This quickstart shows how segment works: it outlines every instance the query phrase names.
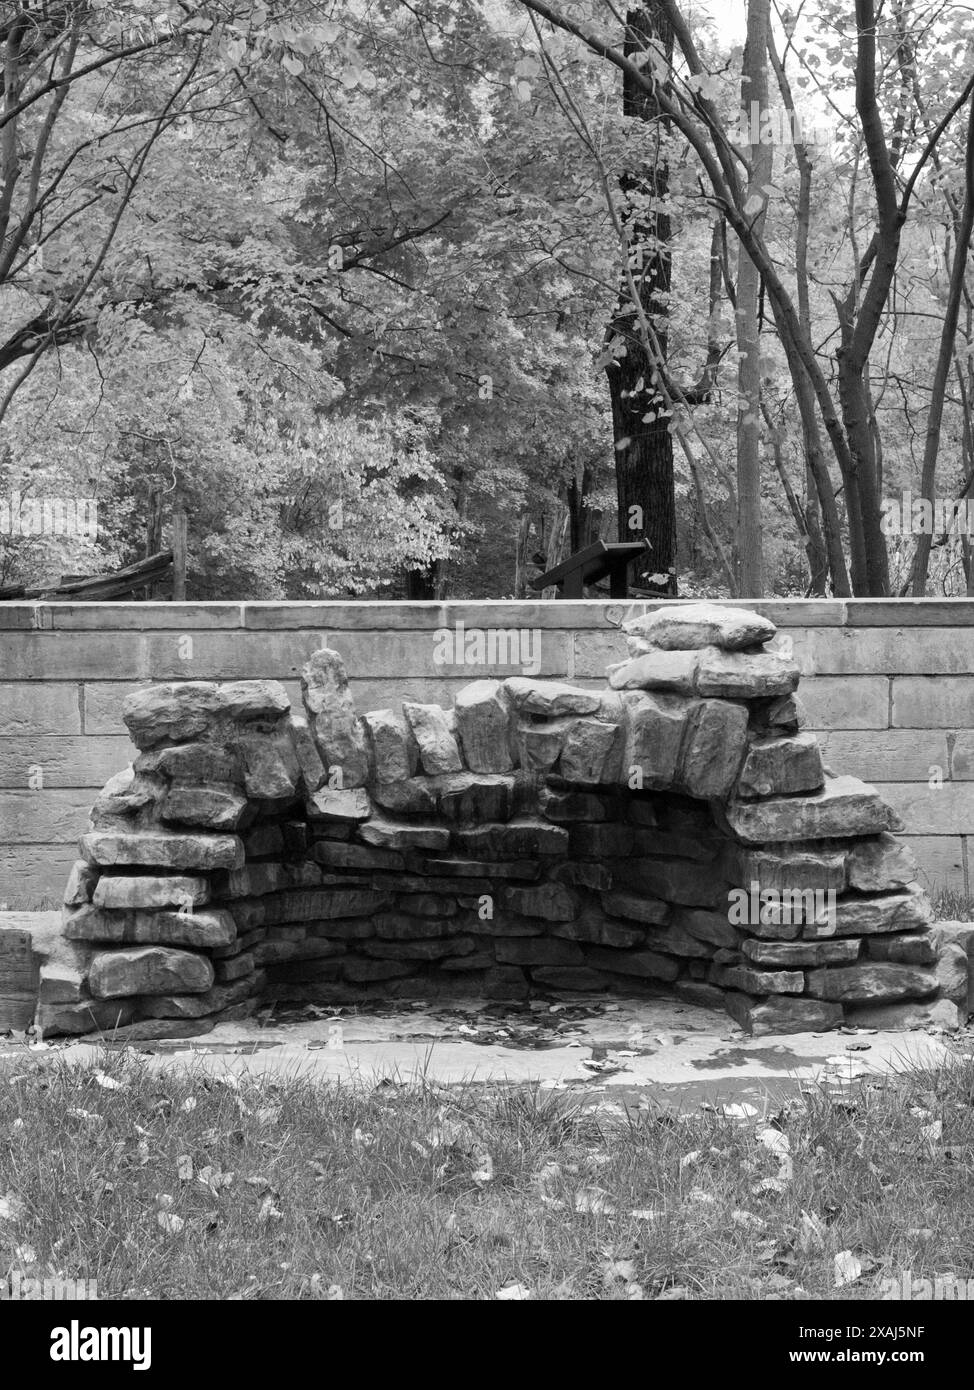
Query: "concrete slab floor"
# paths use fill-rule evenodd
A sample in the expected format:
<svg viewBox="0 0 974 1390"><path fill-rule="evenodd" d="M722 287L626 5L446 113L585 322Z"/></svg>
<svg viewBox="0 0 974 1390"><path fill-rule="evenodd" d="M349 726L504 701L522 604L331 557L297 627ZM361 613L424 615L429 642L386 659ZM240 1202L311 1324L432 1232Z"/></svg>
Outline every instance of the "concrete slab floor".
<svg viewBox="0 0 974 1390"><path fill-rule="evenodd" d="M573 998L520 1004L492 1004L468 1000L447 1003L364 1007L270 1006L251 1021L223 1024L199 1039L132 1044L152 1068L282 1078L302 1075L324 1081L375 1084L386 1078L405 1084L424 1077L436 1085L535 1084L547 1089L573 1091L595 1104L619 1106L654 1103L679 1111L727 1107L740 1117L760 1116L809 1085L841 1090L864 1077L882 1077L907 1068L938 1068L974 1051L974 1034L945 1035L929 1031L886 1033L850 1029L828 1033L749 1038L723 1015L668 999ZM101 1048L92 1042L60 1040L33 1046L0 1038L0 1058L46 1062L58 1058L74 1065L98 1058Z"/></svg>

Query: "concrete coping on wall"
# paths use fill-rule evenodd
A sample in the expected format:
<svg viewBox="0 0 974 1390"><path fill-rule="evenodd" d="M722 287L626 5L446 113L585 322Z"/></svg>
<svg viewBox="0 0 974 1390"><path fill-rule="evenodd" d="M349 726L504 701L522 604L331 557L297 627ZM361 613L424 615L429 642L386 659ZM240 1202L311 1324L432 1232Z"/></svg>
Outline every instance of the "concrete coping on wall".
<svg viewBox="0 0 974 1390"><path fill-rule="evenodd" d="M124 603L18 602L0 603L0 630L63 631L205 629L276 630L345 628L364 631L435 630L463 620L469 626L493 626L503 619L554 630L620 628L626 620L666 608L677 608L694 600L661 602L592 600L555 601L527 600L462 600L442 602L342 601L293 601L185 603ZM974 599L955 599L902 599L718 601L715 606L744 609L766 617L781 628L974 627Z"/></svg>

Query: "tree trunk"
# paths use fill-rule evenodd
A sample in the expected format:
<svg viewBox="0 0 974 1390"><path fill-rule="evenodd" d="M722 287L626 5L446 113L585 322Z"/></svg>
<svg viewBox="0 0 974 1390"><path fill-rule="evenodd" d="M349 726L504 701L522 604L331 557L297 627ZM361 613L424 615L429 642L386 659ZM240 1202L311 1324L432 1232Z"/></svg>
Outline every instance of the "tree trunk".
<svg viewBox="0 0 974 1390"><path fill-rule="evenodd" d="M677 552L673 440L670 419L658 372L667 362L669 299L672 281L671 220L663 205L669 190L668 166L659 145L666 128L656 98L627 74L624 78L624 114L655 126L647 138L649 157L640 169L623 175L621 189L634 200L624 222L630 249L630 263L644 314L655 331L656 360L648 354L638 335L636 306L632 304L625 274L617 310L606 337L618 350L607 367L615 448L619 540L626 541L647 540L650 547L646 559L633 567L633 584L663 597L677 595ZM658 0L649 0L627 14L624 52L631 57L656 44L670 66L675 36Z"/></svg>
<svg viewBox="0 0 974 1390"><path fill-rule="evenodd" d="M937 463L940 447L946 391L954 357L961 302L964 291L971 238L974 231L974 100L972 100L966 147L966 187L964 209L957 228L950 284L928 418L922 473L921 495L932 503L934 499ZM925 594L932 536L923 532L918 538L912 582L912 597L922 598Z"/></svg>
<svg viewBox="0 0 974 1390"><path fill-rule="evenodd" d="M739 397L737 435L739 591L742 597L761 598L764 594L764 569L761 500L761 355L759 314L761 287L760 272L742 245L739 260L737 302L739 361ZM768 189L773 177L774 147L770 139L762 140L763 119L768 110L768 42L770 27L770 0L749 0L746 43L742 79L742 107L751 131L750 148L751 169L745 210L757 236L762 234L768 206Z"/></svg>

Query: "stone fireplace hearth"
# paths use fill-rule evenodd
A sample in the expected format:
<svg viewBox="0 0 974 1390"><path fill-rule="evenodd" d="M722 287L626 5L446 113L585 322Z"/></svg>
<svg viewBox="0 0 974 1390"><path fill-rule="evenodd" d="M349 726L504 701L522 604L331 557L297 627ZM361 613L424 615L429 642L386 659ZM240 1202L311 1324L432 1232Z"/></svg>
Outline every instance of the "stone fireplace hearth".
<svg viewBox="0 0 974 1390"><path fill-rule="evenodd" d="M305 711L293 712L285 688L274 680L149 686L126 698L123 716L139 755L98 797L66 890L62 941L42 967L37 1026L49 1035L108 1031L130 1039L198 1035L273 998L333 1004L474 994L495 999L617 989L671 993L690 1002L723 1007L749 1032L823 1031L847 1022L958 1026L960 994L947 945L940 945L912 857L895 839L895 814L869 786L824 770L816 739L801 729L797 666L768 648L775 626L744 610L676 605L626 625L630 658L608 672L608 689L592 690L526 678L475 681L457 696L453 710L418 703L357 715L340 654L325 648L301 673Z"/></svg>

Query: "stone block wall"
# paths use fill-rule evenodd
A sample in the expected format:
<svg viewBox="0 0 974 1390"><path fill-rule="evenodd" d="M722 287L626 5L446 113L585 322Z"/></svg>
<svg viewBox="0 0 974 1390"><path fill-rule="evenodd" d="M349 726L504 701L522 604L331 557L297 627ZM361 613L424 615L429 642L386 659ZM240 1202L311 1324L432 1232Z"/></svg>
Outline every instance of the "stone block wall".
<svg viewBox="0 0 974 1390"><path fill-rule="evenodd" d="M301 666L324 644L342 652L358 709L382 708L402 698L448 706L471 680L529 674L595 690L604 684L604 669L627 652L621 624L629 614L654 611L653 604L530 601L492 603L0 604L0 903L15 908L54 906L76 853L77 834L101 785L132 756L121 712L124 696L136 688L168 680L280 679L299 709ZM790 640L801 674L808 729L818 734L827 762L874 785L903 819L905 840L917 857L924 886L974 897L969 855L974 834L974 603L968 600L766 602L753 607L778 625L778 646ZM529 650L511 648L510 633L530 636ZM478 652L477 633L500 637ZM441 641L444 631L454 636L452 653Z"/></svg>
<svg viewBox="0 0 974 1390"><path fill-rule="evenodd" d="M449 706L410 700L359 715L339 653L320 649L301 666L302 714L279 681L173 682L128 695L122 716L140 755L98 796L65 892L63 933L41 970L37 1024L45 1034L119 1030L122 1037L192 1036L273 998L342 1002L474 992L496 998L615 987L671 991L688 1000L725 1007L747 1030L766 1033L831 1028L846 1020L956 1025L967 1015L966 949L930 930L932 914L910 853L894 839L897 815L873 788L825 769L816 737L801 728L796 662L771 650L776 628L761 615L700 604L633 618L623 630L624 656L598 689L521 676L469 683Z"/></svg>

